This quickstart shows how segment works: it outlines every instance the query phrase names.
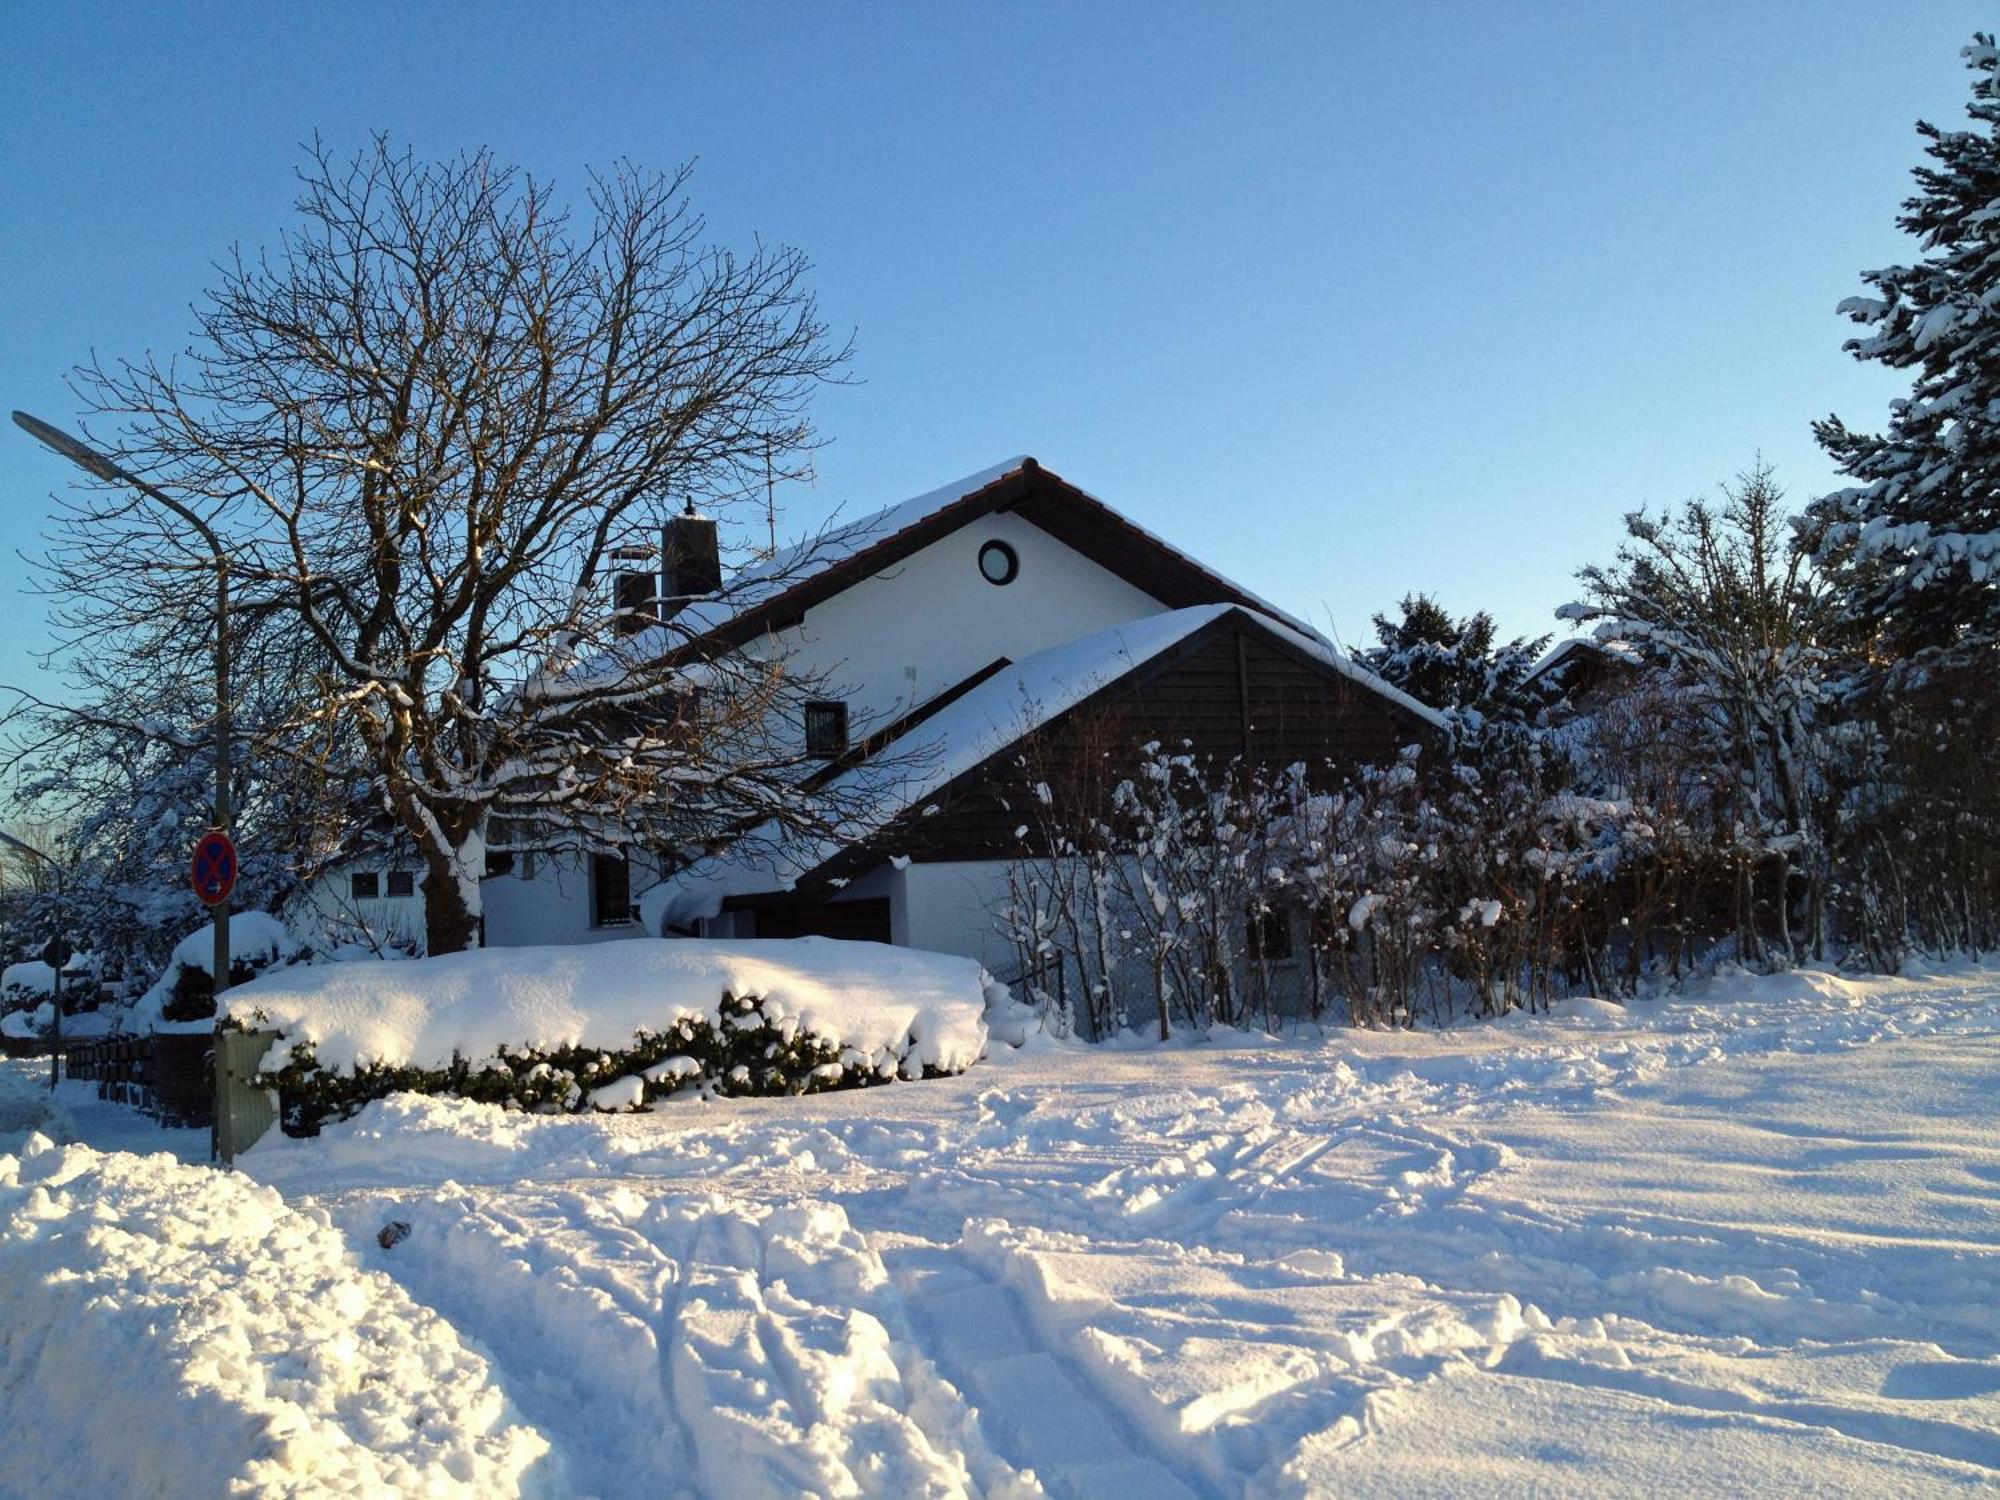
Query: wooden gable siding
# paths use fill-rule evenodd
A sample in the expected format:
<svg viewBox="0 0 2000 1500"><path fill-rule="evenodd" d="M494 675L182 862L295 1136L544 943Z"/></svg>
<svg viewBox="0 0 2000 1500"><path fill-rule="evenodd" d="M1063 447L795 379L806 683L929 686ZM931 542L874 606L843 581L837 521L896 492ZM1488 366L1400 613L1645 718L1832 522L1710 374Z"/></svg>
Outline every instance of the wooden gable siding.
<svg viewBox="0 0 2000 1500"><path fill-rule="evenodd" d="M1333 773L1392 758L1405 746L1434 736L1438 731L1407 709L1270 634L1234 611L1052 721L1041 730L952 781L868 843L845 852L813 873L808 885L853 875L892 855L927 861L1009 858L1025 847L1017 828L1038 828L1036 782L1046 778L1057 801L1091 801L1136 770L1143 744L1153 740L1223 763L1240 756L1271 769L1302 762L1316 770L1332 762Z"/></svg>

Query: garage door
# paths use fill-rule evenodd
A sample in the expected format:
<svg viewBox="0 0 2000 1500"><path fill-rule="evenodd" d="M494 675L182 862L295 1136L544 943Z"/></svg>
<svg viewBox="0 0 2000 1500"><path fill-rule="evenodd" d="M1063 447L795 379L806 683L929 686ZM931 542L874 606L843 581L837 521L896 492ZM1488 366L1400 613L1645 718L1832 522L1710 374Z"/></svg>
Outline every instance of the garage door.
<svg viewBox="0 0 2000 1500"><path fill-rule="evenodd" d="M891 941L890 903L887 898L760 909L756 915L757 935L761 937L820 936L887 943Z"/></svg>

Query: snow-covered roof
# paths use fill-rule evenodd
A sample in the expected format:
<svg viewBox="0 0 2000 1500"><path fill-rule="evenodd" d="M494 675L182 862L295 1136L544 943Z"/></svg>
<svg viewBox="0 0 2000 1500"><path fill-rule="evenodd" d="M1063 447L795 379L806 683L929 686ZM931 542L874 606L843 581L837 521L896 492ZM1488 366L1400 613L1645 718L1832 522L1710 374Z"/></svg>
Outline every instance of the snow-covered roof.
<svg viewBox="0 0 2000 1500"><path fill-rule="evenodd" d="M1021 454L965 476L927 492L832 527L815 536L777 551L768 559L734 573L722 597L692 603L675 619L677 628L697 633L712 629L745 612L755 609L828 569L890 539L1035 461Z"/></svg>
<svg viewBox="0 0 2000 1500"><path fill-rule="evenodd" d="M1032 456L1017 455L916 496L832 527L731 575L720 596L688 602L667 625L641 630L617 647L618 656L641 660L686 640L719 630L820 581L832 570L889 545L948 509L1017 474L1037 470L1119 526L1121 535L1143 543L1180 567L1209 580L1218 592L1248 604L1314 640L1325 641L1310 625L1260 598L1136 523L1101 499L1044 470Z"/></svg>
<svg viewBox="0 0 2000 1500"><path fill-rule="evenodd" d="M1580 635L1568 638L1556 644L1530 669L1523 680L1533 682L1580 652L1588 652L1600 657L1623 662L1638 662L1641 655L1631 643L1621 640L1601 640L1591 635Z"/></svg>
<svg viewBox="0 0 2000 1500"><path fill-rule="evenodd" d="M713 916L730 896L793 889L801 879L844 849L871 837L956 779L1124 676L1232 612L1349 679L1390 700L1435 727L1444 728L1444 716L1364 670L1324 640L1237 604L1220 603L1182 608L1138 619L1035 653L989 677L827 786L829 801L855 807L845 824L828 838L782 841L768 827L675 875L641 898L642 917L650 930Z"/></svg>

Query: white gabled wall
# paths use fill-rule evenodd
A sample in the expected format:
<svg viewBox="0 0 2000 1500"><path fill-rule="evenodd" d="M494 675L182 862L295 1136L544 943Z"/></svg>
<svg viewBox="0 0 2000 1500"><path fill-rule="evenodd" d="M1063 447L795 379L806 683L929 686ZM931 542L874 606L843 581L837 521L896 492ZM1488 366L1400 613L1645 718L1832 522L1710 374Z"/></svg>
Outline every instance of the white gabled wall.
<svg viewBox="0 0 2000 1500"><path fill-rule="evenodd" d="M1163 611L1164 604L1010 512L976 520L810 610L800 624L779 634L775 645L797 672L823 681L827 696L849 702L851 734L856 738L946 690L1001 656L1013 660L1103 629ZM978 571L978 553L989 539L1012 545L1020 562L1017 577L1002 587L987 582Z"/></svg>
<svg viewBox="0 0 2000 1500"><path fill-rule="evenodd" d="M993 974L1012 983L1015 958L1013 947L998 929L999 915L1009 899L1008 864L1004 861L953 861L936 863L913 863L902 871L900 914L903 927L896 940L912 947L976 958Z"/></svg>

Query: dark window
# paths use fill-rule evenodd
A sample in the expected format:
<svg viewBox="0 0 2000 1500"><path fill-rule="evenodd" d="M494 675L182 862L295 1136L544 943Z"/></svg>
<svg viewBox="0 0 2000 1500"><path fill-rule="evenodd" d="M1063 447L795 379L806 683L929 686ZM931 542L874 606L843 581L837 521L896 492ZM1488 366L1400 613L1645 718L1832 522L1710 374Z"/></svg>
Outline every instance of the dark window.
<svg viewBox="0 0 2000 1500"><path fill-rule="evenodd" d="M593 855L591 870L594 925L601 927L625 924L634 920L630 893L630 862L622 855Z"/></svg>
<svg viewBox="0 0 2000 1500"><path fill-rule="evenodd" d="M355 872L350 874L350 898L355 900L374 899L380 895L380 877L378 873L372 872Z"/></svg>
<svg viewBox="0 0 2000 1500"><path fill-rule="evenodd" d="M387 894L391 897L412 897L415 892L414 872L407 870L391 870L387 876Z"/></svg>
<svg viewBox="0 0 2000 1500"><path fill-rule="evenodd" d="M1265 960L1276 962L1289 960L1293 956L1292 933L1289 912L1281 907L1254 912L1251 919L1252 957L1260 954Z"/></svg>
<svg viewBox="0 0 2000 1500"><path fill-rule="evenodd" d="M805 733L807 754L836 757L848 749L848 712L846 702L838 701L807 703L805 710Z"/></svg>
<svg viewBox="0 0 2000 1500"><path fill-rule="evenodd" d="M485 857L484 878L493 878L511 874L514 868L514 855L510 852L488 852Z"/></svg>
<svg viewBox="0 0 2000 1500"><path fill-rule="evenodd" d="M1005 541L991 540L982 546L978 555L978 564L981 576L994 585L1006 585L1013 581L1019 570L1019 559L1014 549Z"/></svg>

